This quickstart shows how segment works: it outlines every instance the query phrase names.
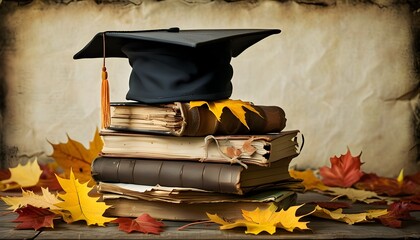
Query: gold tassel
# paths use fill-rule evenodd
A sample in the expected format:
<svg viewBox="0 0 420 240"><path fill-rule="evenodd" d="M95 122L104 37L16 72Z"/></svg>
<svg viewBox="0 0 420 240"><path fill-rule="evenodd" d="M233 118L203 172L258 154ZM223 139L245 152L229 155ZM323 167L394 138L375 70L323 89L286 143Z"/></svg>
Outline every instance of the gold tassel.
<svg viewBox="0 0 420 240"><path fill-rule="evenodd" d="M102 128L108 128L110 125L110 104L109 87L109 83L107 77L108 73L107 75L106 67L104 65L102 68L102 77L101 96L101 122Z"/></svg>
<svg viewBox="0 0 420 240"><path fill-rule="evenodd" d="M109 88L108 75L107 70L105 66L105 60L106 56L105 51L105 33L103 33L103 58L102 75L101 96L101 125L104 130L110 126L110 99Z"/></svg>

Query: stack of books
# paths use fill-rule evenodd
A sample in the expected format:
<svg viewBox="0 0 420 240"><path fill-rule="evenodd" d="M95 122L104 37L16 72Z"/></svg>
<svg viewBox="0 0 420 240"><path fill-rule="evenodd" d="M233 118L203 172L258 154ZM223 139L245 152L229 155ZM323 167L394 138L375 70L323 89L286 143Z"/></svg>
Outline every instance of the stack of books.
<svg viewBox="0 0 420 240"><path fill-rule="evenodd" d="M248 127L244 126L240 121L228 108L225 108L219 121L205 105L191 108L189 103L176 102L167 104L145 104L134 102L111 103L111 126L101 131L104 144L101 154L92 162L92 176L98 183L98 189L106 203L113 206L105 213L110 216L125 217L136 217L145 212L156 218L167 220L197 221L207 219L206 213L218 213L228 218L236 218L241 216L241 209L250 211L258 207L263 208L273 203L284 209L295 203L297 190L302 190L298 181L290 177L288 170L290 161L299 154L303 144L300 132L296 130L284 131L286 119L284 110L277 106L252 106L260 115L244 108Z"/></svg>

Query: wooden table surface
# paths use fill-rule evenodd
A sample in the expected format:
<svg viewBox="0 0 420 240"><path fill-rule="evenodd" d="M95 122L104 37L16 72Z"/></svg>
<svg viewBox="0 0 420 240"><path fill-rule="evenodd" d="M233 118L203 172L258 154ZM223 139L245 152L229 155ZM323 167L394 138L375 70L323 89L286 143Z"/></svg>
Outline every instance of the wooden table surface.
<svg viewBox="0 0 420 240"><path fill-rule="evenodd" d="M14 229L17 224L12 222L18 215L7 210L3 201L0 201L0 239L110 239L341 239L345 238L350 239L366 239L370 238L391 239L420 239L420 212L415 212L411 214L416 220L407 221L403 223L403 227L398 229L386 227L377 223L367 223L351 225L344 223L312 217L306 217L302 219L311 223L307 224L312 231L296 231L292 233L286 231L282 229L278 229L276 233L272 235L267 234L253 235L244 234L244 229L239 228L231 230L219 230L217 224L202 224L191 226L182 231L176 230L181 226L185 225L185 222L164 221L165 225L164 231L159 235L136 233L126 233L118 230L117 224L112 224L105 227L91 226L87 226L83 221L70 224L59 221L54 222L55 228L37 231L33 230L16 230ZM314 201L327 201L331 198L312 192L307 192L298 196L298 204ZM352 204L351 212L361 211L373 207L363 204ZM307 205L302 208L311 206Z"/></svg>

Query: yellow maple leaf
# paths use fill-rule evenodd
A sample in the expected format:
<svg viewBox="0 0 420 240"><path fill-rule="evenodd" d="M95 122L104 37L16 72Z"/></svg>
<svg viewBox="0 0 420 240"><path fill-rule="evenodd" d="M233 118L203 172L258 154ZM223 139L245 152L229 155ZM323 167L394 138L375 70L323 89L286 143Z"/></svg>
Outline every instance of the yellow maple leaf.
<svg viewBox="0 0 420 240"><path fill-rule="evenodd" d="M87 186L87 182L81 184L75 177L72 170L70 170L70 178L68 179L61 178L57 176L58 181L65 192L65 194L58 194L58 197L64 201L61 202L54 205L68 212L69 214L64 214L63 217L66 222L69 223L81 220L85 220L88 225L93 225L104 226L104 224L111 221L116 218L110 218L102 216L107 208L111 207L102 202L98 202L99 197L91 197L88 195L92 188Z"/></svg>
<svg viewBox="0 0 420 240"><path fill-rule="evenodd" d="M36 157L34 161L29 161L23 166L20 162L15 168L9 168L11 175L9 179L3 180L1 182L2 186L0 186L0 190L3 191L13 189L35 186L38 182L42 173Z"/></svg>
<svg viewBox="0 0 420 240"><path fill-rule="evenodd" d="M253 107L251 103L247 102L244 102L240 100L224 99L226 100L220 100L211 102L203 101L190 101L190 108L197 107L199 107L203 105L207 105L210 111L214 114L218 121L221 121L221 116L225 107L229 109L240 121L243 125L245 125L249 130L249 127L246 121L245 116L246 111L243 109L245 108L257 114L261 117L262 117L260 113Z"/></svg>
<svg viewBox="0 0 420 240"><path fill-rule="evenodd" d="M313 212L297 217L296 214L297 209L304 205L302 205L289 207L287 210L282 209L277 213L277 205L272 204L267 208L263 210L257 208L252 211L248 211L242 210L242 215L245 219L238 219L232 222L224 220L216 214L212 214L206 213L211 221L221 225L219 229L230 229L238 227L246 227L247 229L244 233L258 234L264 231L273 234L275 233L277 228L282 228L286 230L291 232L297 228L302 230L309 229L307 226L307 222L299 222L300 218L312 213Z"/></svg>
<svg viewBox="0 0 420 240"><path fill-rule="evenodd" d="M344 222L350 225L352 225L356 223L367 222L371 221L376 218L383 215L387 214L387 209L381 209L367 210L366 212L356 213L343 213L343 209L340 208L333 211L318 206L315 207L315 212L311 213L315 216L323 218L328 219Z"/></svg>
<svg viewBox="0 0 420 240"><path fill-rule="evenodd" d="M98 129L96 129L94 138L90 143L90 148L86 149L81 143L72 139L68 136L68 143L51 144L54 150L51 156L55 159L59 166L63 168L66 176L69 177L70 173L70 169L74 169L74 173L76 176L76 178L83 182L91 180L91 164L94 159L98 156L103 146L103 142L99 134Z"/></svg>
<svg viewBox="0 0 420 240"><path fill-rule="evenodd" d="M49 192L48 188L41 188L42 192L42 195L35 194L33 191L28 191L22 190L22 196L14 197L4 197L0 198L10 207L7 209L11 209L14 211L22 207L24 207L28 205L32 205L33 207L44 208L52 210L57 210L61 209L54 205L55 204L61 202L57 197L57 195Z"/></svg>
<svg viewBox="0 0 420 240"><path fill-rule="evenodd" d="M300 179L304 181L301 183L305 186L305 190L317 189L322 191L326 191L329 187L325 186L319 178L317 178L312 170L308 169L304 171L298 171L290 168L289 172L290 176L296 179Z"/></svg>

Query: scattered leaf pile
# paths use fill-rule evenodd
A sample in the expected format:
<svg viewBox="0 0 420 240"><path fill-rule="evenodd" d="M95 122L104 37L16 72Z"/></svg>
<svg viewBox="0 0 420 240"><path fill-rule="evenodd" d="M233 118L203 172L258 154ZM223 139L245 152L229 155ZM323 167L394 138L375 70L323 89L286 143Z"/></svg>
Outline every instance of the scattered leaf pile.
<svg viewBox="0 0 420 240"><path fill-rule="evenodd" d="M346 222L349 224L374 220L381 223L386 226L398 228L402 226L402 221L412 219L409 212L416 211L420 211L420 172L410 176L404 176L402 169L397 179L381 177L373 173L366 173L362 171L361 153L357 156L353 156L348 148L347 153L338 157L336 156L330 157L331 167L326 166L322 167L317 170L306 169L305 171L290 170L290 175L295 178L301 179L306 191L316 191L326 195L336 196L333 200L343 197L354 202L372 203L381 204L379 203L388 204L384 210L372 210L364 213L352 214L344 214L342 208L338 208L332 211L316 206L316 210L313 215L325 218Z"/></svg>
<svg viewBox="0 0 420 240"><path fill-rule="evenodd" d="M220 229L225 230L239 227L246 228L245 233L250 234L259 234L263 232L274 234L279 228L291 232L298 230L309 230L308 225L309 221L300 221L305 217L309 215L352 224L368 222L378 222L389 227L403 227L403 221L413 219L410 213L414 211L420 211L420 172L405 177L402 170L398 178L385 178L372 173L365 173L362 169L361 153L354 157L348 148L347 153L338 157L334 156L330 158L331 166L324 166L315 170L307 169L303 171L290 170L290 175L295 178L301 179L306 191L314 191L334 197L330 202L306 203L306 206L313 204L313 209L297 215L297 211L304 205L292 206L287 209L279 209L273 204L266 209L256 209L252 211L242 210L242 219L229 219L229 216L218 216L223 213L207 213L209 221L220 225ZM11 196L2 195L1 199L9 206L9 210L16 212L18 216L15 220L17 229L31 229L54 228L54 224L58 222L64 222L68 224L79 221L84 221L88 225L106 226L112 224L118 224L118 229L128 233L136 232L158 234L163 231L164 223L146 214L133 218L110 218L105 215L106 210L111 207L100 201L100 196L97 192L90 174L90 164L100 152L103 145L97 129L94 137L90 144L90 148L86 149L82 144L68 137L68 143L51 144L54 150L52 156L56 162L41 164L35 159L26 163L19 163L16 167L5 170L0 170L0 189L2 193L20 190L22 194ZM202 102L192 102L191 107L202 106L206 103L219 120L225 106L246 125L244 107L254 111L251 104L240 101L229 100L212 103ZM353 202L384 204L382 209L373 209L357 213L347 213L345 209L351 209L351 203L336 201L340 198L344 198Z"/></svg>
<svg viewBox="0 0 420 240"><path fill-rule="evenodd" d="M57 164L39 164L36 159L25 164L19 163L15 168L10 168L6 171L0 171L0 188L2 192L21 189L21 195L5 196L0 198L10 207L8 209L17 213L18 217L13 221L17 223L16 229L31 229L38 230L42 228L54 228L54 221L63 221L69 224L78 221L84 221L88 225L104 226L111 223L118 223L120 230L128 232L136 231L146 233L160 234L164 224L147 215L142 215L135 219L127 218L111 218L103 215L110 206L99 200L101 196L95 191L96 187L87 185L91 182L90 169L90 164L101 150L103 144L97 130L94 139L90 144L90 149L85 149L82 144L69 138L68 142L64 144L52 144L55 152L51 155L55 158ZM72 171L74 166L77 170L78 175ZM77 177L85 180L82 184ZM64 174L58 173L64 170Z"/></svg>

